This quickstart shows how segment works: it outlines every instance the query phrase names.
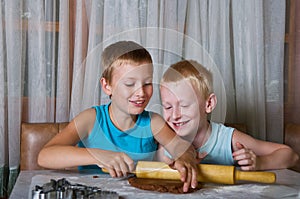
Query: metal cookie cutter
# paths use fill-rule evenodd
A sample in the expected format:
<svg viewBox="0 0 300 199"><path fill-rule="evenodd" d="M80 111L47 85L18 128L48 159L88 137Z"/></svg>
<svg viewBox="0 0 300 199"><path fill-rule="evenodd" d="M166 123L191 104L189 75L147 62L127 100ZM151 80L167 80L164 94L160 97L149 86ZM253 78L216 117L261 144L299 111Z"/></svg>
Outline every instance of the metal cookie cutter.
<svg viewBox="0 0 300 199"><path fill-rule="evenodd" d="M32 191L32 199L118 199L119 197L118 193L113 191L101 190L101 188L97 187L93 187L80 184L72 184L64 178L57 180L51 179L50 182L46 183L41 186L37 185L35 187Z"/></svg>

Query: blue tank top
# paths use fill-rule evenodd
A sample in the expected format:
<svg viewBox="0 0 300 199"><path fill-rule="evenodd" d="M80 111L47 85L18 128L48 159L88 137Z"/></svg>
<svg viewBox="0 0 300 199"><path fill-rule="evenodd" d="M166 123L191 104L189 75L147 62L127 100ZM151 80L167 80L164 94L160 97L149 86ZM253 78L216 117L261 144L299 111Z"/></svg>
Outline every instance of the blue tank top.
<svg viewBox="0 0 300 199"><path fill-rule="evenodd" d="M151 112L145 111L138 115L136 123L134 127L128 130L124 131L119 130L112 122L109 115L108 108L110 104L105 105L97 106L92 107L96 109L96 119L93 128L88 137L81 140L78 144L79 147L91 148L95 148L117 152L123 152L127 154L135 163L141 160L148 161L152 161L158 146L153 136L151 125ZM80 166L79 169L99 169L97 165L90 165L88 166Z"/></svg>
<svg viewBox="0 0 300 199"><path fill-rule="evenodd" d="M234 161L232 155L232 137L234 129L234 128L224 126L223 124L213 123L215 122L210 122L212 127L212 131L210 136L207 141L204 145L197 149L197 151L202 153L205 152L207 153L206 157L201 161L201 163L206 164L211 164L230 165L234 165ZM165 150L165 155L171 157L169 153Z"/></svg>
<svg viewBox="0 0 300 199"><path fill-rule="evenodd" d="M201 162L201 163L212 164L233 165L234 165L234 161L232 155L232 137L234 129L235 128L227 127L222 124L211 122L212 129L212 133L207 141L204 145L197 149L197 151L202 152L202 153L206 151L207 155Z"/></svg>

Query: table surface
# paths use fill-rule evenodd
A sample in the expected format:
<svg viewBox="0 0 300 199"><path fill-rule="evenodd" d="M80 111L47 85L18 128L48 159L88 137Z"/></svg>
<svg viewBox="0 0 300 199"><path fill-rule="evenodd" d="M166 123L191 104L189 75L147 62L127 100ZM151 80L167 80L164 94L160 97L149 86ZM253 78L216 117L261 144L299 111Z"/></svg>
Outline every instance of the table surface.
<svg viewBox="0 0 300 199"><path fill-rule="evenodd" d="M114 191L118 193L120 198L124 199L141 198L154 199L163 198L167 199L182 198L186 199L191 198L228 198L232 199L237 198L295 198L300 198L300 173L287 169L275 170L271 172L276 173L276 184L264 184L248 182L240 182L234 185L225 185L209 183L204 183L203 188L193 193L185 194L177 194L163 193L152 191L141 190L130 186L126 179L111 178L109 175L103 174L79 173L75 171L63 171L45 170L25 171L21 171L10 196L11 199L31 198L31 190L37 185L42 185L48 182L52 179L59 180L57 179L65 178L72 183L78 183L90 186L96 186L104 190Z"/></svg>

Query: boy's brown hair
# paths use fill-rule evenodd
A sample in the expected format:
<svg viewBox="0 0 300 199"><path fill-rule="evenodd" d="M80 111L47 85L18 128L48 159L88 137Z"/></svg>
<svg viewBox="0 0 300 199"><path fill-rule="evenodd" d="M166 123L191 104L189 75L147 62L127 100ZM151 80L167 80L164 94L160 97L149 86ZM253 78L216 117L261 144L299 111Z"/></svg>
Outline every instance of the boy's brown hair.
<svg viewBox="0 0 300 199"><path fill-rule="evenodd" d="M125 63L135 63L133 64L139 63L137 64L144 63L151 63L152 65L152 59L150 53L142 46L132 41L120 41L113 44L112 44L105 48L102 54L102 61L101 63L104 69L102 76L104 78L110 83L112 73L115 67L122 65Z"/></svg>
<svg viewBox="0 0 300 199"><path fill-rule="evenodd" d="M163 83L175 82L175 83L181 80L185 79L189 81L190 81L193 86L199 93L203 95L204 99L207 99L211 93L213 93L212 73L204 67L204 66L193 60L184 60L176 63L170 66L165 72L161 80L161 85L163 85Z"/></svg>

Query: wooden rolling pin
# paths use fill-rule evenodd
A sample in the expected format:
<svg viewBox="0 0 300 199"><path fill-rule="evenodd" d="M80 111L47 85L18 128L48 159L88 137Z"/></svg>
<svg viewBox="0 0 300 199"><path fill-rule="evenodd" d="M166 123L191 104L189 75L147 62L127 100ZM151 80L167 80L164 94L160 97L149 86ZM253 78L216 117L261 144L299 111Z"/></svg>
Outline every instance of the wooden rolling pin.
<svg viewBox="0 0 300 199"><path fill-rule="evenodd" d="M198 164L200 173L197 178L199 182L206 182L224 184L234 184L238 181L249 181L263 183L275 183L276 179L276 175L272 172L254 171L242 171L238 170L233 166L218 165L206 164ZM144 161L139 161L136 166L136 170L134 172L138 178L164 179L171 180L180 180L180 174L178 171L171 168L166 164L162 162ZM107 172L107 169L103 169L104 172Z"/></svg>

